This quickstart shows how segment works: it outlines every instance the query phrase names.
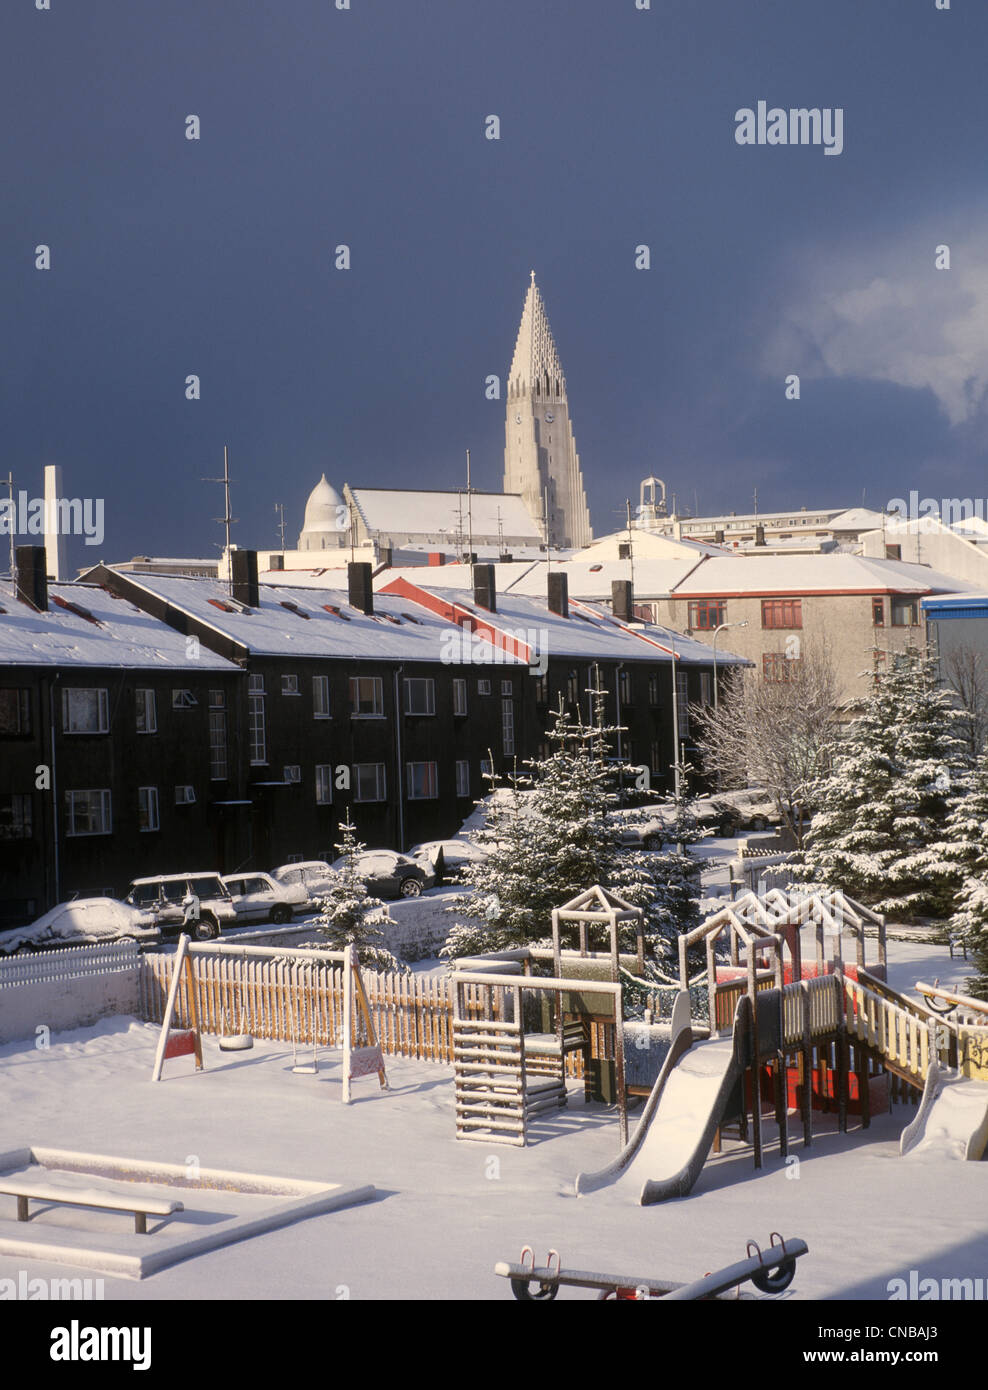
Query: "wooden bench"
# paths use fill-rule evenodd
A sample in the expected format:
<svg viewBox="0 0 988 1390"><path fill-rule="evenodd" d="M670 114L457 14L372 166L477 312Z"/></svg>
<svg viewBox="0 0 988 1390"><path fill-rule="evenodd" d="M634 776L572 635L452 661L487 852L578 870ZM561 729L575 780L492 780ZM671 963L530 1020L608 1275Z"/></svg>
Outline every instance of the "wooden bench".
<svg viewBox="0 0 988 1390"><path fill-rule="evenodd" d="M64 1205L133 1213L135 1221L135 1234L147 1234L147 1215L165 1217L184 1210L183 1202L162 1200L143 1196L129 1197L94 1189L72 1189L47 1183L15 1178L0 1178L0 1194L16 1196L17 1202L17 1221L28 1222L28 1203L33 1200Z"/></svg>

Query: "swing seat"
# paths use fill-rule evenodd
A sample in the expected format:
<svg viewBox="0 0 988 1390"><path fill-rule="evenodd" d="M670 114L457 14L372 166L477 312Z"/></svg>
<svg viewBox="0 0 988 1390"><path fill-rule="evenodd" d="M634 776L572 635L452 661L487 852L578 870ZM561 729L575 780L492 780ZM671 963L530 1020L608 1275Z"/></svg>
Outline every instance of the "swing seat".
<svg viewBox="0 0 988 1390"><path fill-rule="evenodd" d="M219 1049L225 1051L251 1050L254 1044L253 1037L249 1034L243 1033L220 1037L219 1042Z"/></svg>

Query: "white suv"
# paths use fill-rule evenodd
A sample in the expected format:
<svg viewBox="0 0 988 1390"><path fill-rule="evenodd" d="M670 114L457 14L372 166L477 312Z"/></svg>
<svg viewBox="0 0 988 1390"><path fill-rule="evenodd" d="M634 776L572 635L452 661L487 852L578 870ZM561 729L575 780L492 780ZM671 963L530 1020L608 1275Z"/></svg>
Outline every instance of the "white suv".
<svg viewBox="0 0 988 1390"><path fill-rule="evenodd" d="M192 933L199 941L218 937L222 927L235 925L237 920L231 895L216 872L192 872L151 876L134 880L131 884L125 901L133 906L152 910L160 927L164 930L182 929L186 918L186 902L193 896L199 900L199 920L192 925Z"/></svg>

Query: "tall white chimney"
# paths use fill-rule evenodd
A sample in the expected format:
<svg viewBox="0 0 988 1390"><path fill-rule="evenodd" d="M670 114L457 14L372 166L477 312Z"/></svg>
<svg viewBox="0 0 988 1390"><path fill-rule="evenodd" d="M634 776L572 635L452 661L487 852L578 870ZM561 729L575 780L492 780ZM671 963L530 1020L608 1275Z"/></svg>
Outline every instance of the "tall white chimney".
<svg viewBox="0 0 988 1390"><path fill-rule="evenodd" d="M65 580L69 577L66 552L66 539L59 527L59 509L57 503L63 492L62 470L60 465L46 465L44 471L44 539L49 577L57 581Z"/></svg>

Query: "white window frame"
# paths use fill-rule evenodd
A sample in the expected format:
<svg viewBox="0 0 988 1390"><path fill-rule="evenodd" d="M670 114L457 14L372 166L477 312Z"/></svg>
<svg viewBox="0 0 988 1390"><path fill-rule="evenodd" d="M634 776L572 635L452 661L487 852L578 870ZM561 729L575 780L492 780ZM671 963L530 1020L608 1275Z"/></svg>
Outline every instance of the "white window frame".
<svg viewBox="0 0 988 1390"><path fill-rule="evenodd" d="M407 762L405 767L406 775L406 795L408 800L437 800L439 795L438 780L438 764L434 761L424 761L422 762Z"/></svg>
<svg viewBox="0 0 988 1390"><path fill-rule="evenodd" d="M248 685L248 731L249 761L251 766L267 766L265 697L264 680L263 675L250 675Z"/></svg>
<svg viewBox="0 0 988 1390"><path fill-rule="evenodd" d="M108 692L106 688L88 687L65 687L63 691L63 733L73 735L100 734L109 733L108 704ZM73 702L72 697L81 694L96 695L96 711L98 727L94 729L72 727L72 716L71 709Z"/></svg>
<svg viewBox="0 0 988 1390"><path fill-rule="evenodd" d="M316 764L315 769L315 800L318 805L331 805L333 801L333 764Z"/></svg>
<svg viewBox="0 0 988 1390"><path fill-rule="evenodd" d="M513 681L509 679L502 679L500 684L501 696L514 696L514 688Z"/></svg>
<svg viewBox="0 0 988 1390"><path fill-rule="evenodd" d="M160 822L158 789L155 785L138 787L138 826L140 833L150 833L160 830ZM148 824L140 825L142 812L142 801L144 805L144 810Z"/></svg>
<svg viewBox="0 0 988 1390"><path fill-rule="evenodd" d="M351 718L358 719L384 718L383 678L376 676L351 676L349 680ZM360 689L364 683L370 683L373 688L373 709L368 712L363 712L358 708L361 702ZM355 686L357 691L357 700L354 700Z"/></svg>
<svg viewBox="0 0 988 1390"><path fill-rule="evenodd" d="M354 801L361 803L382 802L387 800L387 786L386 767L384 763L362 763L353 765L354 775L353 779ZM375 777L375 795L371 796L362 795L361 774L373 768Z"/></svg>
<svg viewBox="0 0 988 1390"><path fill-rule="evenodd" d="M172 688L172 710L181 710L194 708L198 706L198 699L190 689L186 688Z"/></svg>
<svg viewBox="0 0 988 1390"><path fill-rule="evenodd" d="M293 673L283 673L281 676L281 695L296 696L300 695L299 678L297 674Z"/></svg>
<svg viewBox="0 0 988 1390"><path fill-rule="evenodd" d="M688 737L690 729L688 699L688 679L687 672L677 669L676 676L678 738L683 739Z"/></svg>
<svg viewBox="0 0 988 1390"><path fill-rule="evenodd" d="M154 734L158 732L156 709L156 691L151 688L136 688L135 693L135 716L136 732L141 735L146 734ZM140 727L140 720L143 713L144 728Z"/></svg>
<svg viewBox="0 0 988 1390"><path fill-rule="evenodd" d="M455 765L456 791L457 797L470 797L470 765L468 760L456 760Z"/></svg>
<svg viewBox="0 0 988 1390"><path fill-rule="evenodd" d="M112 806L111 791L107 789L81 789L65 791L66 837L79 837L112 834ZM91 830L80 830L75 828L76 807L77 799L93 797L99 798L99 817L102 828Z"/></svg>
<svg viewBox="0 0 988 1390"><path fill-rule="evenodd" d="M466 716L468 711L467 682L465 678L454 678L452 682L453 706L453 716Z"/></svg>
<svg viewBox="0 0 988 1390"><path fill-rule="evenodd" d="M331 718L329 679L327 675L313 675L312 680L313 716L317 719L327 719Z"/></svg>
<svg viewBox="0 0 988 1390"><path fill-rule="evenodd" d="M192 784L177 784L174 789L175 797L175 805L190 805L195 804L197 799L195 788Z"/></svg>
<svg viewBox="0 0 988 1390"><path fill-rule="evenodd" d="M430 677L405 677L404 682L404 714L423 717L435 715L435 680ZM413 688L416 694L424 696L424 708L412 708L412 701Z"/></svg>
<svg viewBox="0 0 988 1390"><path fill-rule="evenodd" d="M477 693L481 696L489 696L491 693L491 683L490 679L484 678L480 678L477 682Z"/></svg>
<svg viewBox="0 0 988 1390"><path fill-rule="evenodd" d="M503 697L501 703L501 720L503 753L507 756L514 754L515 748L514 709L513 700L508 697Z"/></svg>
<svg viewBox="0 0 988 1390"><path fill-rule="evenodd" d="M300 765L284 765L283 769L284 781L288 784L300 784L302 779Z"/></svg>
<svg viewBox="0 0 988 1390"><path fill-rule="evenodd" d="M226 713L224 708L214 707L209 710L209 734L210 780L215 781L228 780L228 758ZM218 731L222 731L222 740L217 737Z"/></svg>

